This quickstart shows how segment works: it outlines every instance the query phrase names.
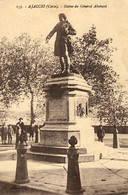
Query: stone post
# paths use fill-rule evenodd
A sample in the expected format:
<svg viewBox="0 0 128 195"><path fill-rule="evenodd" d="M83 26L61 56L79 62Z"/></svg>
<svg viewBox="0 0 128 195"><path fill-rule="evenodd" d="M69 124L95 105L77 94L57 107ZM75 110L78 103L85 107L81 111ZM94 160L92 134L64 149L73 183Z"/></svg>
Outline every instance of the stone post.
<svg viewBox="0 0 128 195"><path fill-rule="evenodd" d="M66 193L71 194L76 194L84 192L84 191L81 187L80 175L79 168L78 159L79 155L78 151L75 147L76 143L77 145L77 140L75 136L71 136L71 138L69 140L69 144L71 145L68 151L68 167L67 182L67 186Z"/></svg>
<svg viewBox="0 0 128 195"><path fill-rule="evenodd" d="M116 127L117 126L114 126L113 137L113 148L119 148L119 144L118 135L118 131Z"/></svg>
<svg viewBox="0 0 128 195"><path fill-rule="evenodd" d="M18 144L17 149L17 164L16 171L15 182L19 184L28 183L31 181L28 179L27 160L27 148L26 143L23 142L23 143Z"/></svg>

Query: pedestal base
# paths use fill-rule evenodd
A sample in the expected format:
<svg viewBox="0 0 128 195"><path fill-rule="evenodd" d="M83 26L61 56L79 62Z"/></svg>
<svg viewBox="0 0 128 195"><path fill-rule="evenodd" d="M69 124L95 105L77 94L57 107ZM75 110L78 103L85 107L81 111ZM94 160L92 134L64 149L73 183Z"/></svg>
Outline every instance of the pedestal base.
<svg viewBox="0 0 128 195"><path fill-rule="evenodd" d="M70 147L60 147L48 146L44 146L40 144L32 144L31 146L31 150L27 152L27 156L29 160L30 159L41 161L44 161L58 163L67 163L67 152L69 148ZM111 152L111 148L109 147L104 146L104 144L100 142L96 142L96 141L92 144L93 145L86 148L79 147L75 147L79 150L79 162L93 162L93 161L101 159L101 156L106 156Z"/></svg>
<svg viewBox="0 0 128 195"><path fill-rule="evenodd" d="M46 161L59 162L67 162L67 151L69 147L69 143L68 142L71 136L75 136L78 142L76 146L79 150L79 151L83 150L84 152L80 154L79 161L84 162L90 161L94 161L96 156L92 153L87 154L89 150L94 143L95 150L96 148L94 141L94 130L91 126L90 121L88 117L88 103L89 93L91 90L91 88L84 79L84 78L78 75L74 74L67 75L61 75L50 79L45 83L44 88L45 96L46 102L45 100L46 115L45 126L40 129L40 145L35 145L37 146L32 145L31 150L27 156L37 159L35 160L41 159ZM99 152L98 157L101 156Z"/></svg>
<svg viewBox="0 0 128 195"><path fill-rule="evenodd" d="M73 135L77 138L78 142L77 146L81 145L80 144L79 142L80 138L80 131L78 130L73 131L53 130L41 130L40 133L40 142L43 146L47 146L62 147L67 147L69 146L68 142L69 138Z"/></svg>

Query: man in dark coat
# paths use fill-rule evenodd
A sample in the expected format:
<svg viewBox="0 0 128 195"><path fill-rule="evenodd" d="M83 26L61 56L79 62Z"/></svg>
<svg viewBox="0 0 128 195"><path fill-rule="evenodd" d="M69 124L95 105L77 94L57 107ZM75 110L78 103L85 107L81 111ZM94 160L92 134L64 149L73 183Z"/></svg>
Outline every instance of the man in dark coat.
<svg viewBox="0 0 128 195"><path fill-rule="evenodd" d="M23 118L19 118L19 121L16 125L16 149L18 144L19 144L19 140L21 142L25 141L25 142L27 146L26 140L27 142L27 134L25 128L25 126L23 122Z"/></svg>
<svg viewBox="0 0 128 195"><path fill-rule="evenodd" d="M98 141L104 142L103 141L103 139L105 135L105 131L102 126L103 125L99 125L99 127L97 131L97 133Z"/></svg>
<svg viewBox="0 0 128 195"><path fill-rule="evenodd" d="M48 42L50 38L54 35L55 31L57 33L56 38L55 44L54 47L54 54L55 56L59 56L61 67L61 72L64 73L64 72L69 73L70 71L70 59L69 57L73 51L72 44L71 46L71 41L69 35L76 35L76 32L71 25L67 20L66 15L62 13L60 14L59 15L59 21L60 21L53 29L48 35L46 38L46 43Z"/></svg>

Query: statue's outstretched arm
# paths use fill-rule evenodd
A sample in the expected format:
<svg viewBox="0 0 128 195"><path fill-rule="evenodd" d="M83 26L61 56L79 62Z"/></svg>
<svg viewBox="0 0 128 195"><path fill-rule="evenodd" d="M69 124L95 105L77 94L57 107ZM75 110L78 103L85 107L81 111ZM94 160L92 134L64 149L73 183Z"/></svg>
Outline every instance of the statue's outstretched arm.
<svg viewBox="0 0 128 195"><path fill-rule="evenodd" d="M54 34L57 30L57 25L56 25L51 32L47 35L46 40L46 42L49 41L49 40Z"/></svg>

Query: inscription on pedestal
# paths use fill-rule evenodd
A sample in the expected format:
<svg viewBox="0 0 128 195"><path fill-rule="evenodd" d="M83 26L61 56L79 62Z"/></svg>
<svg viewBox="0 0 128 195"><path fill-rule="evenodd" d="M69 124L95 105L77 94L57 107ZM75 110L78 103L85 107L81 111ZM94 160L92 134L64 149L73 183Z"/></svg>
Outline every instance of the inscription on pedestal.
<svg viewBox="0 0 128 195"><path fill-rule="evenodd" d="M68 109L68 104L66 99L62 98L60 99L49 99L48 102L48 120L50 120L55 121L53 120L60 121L66 121L68 117L68 111L67 113Z"/></svg>

